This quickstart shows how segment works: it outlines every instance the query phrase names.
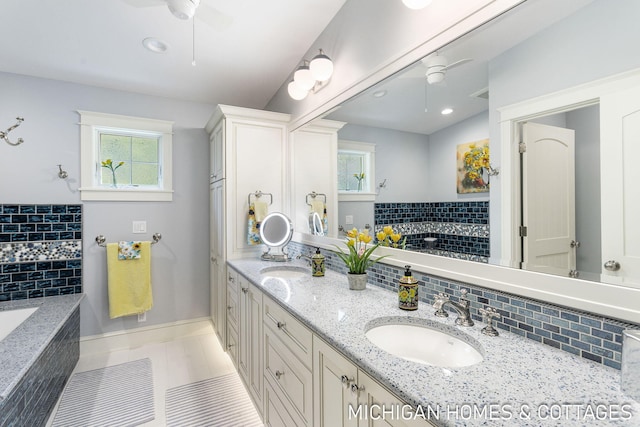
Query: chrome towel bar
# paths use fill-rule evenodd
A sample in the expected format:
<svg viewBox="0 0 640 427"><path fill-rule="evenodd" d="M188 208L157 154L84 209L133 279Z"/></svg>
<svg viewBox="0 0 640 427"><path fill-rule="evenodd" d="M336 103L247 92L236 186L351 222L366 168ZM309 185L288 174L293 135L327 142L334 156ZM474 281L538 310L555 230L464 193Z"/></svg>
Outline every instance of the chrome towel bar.
<svg viewBox="0 0 640 427"><path fill-rule="evenodd" d="M106 239L104 235L98 235L95 239L97 245L102 247L106 247ZM161 240L162 236L160 233L154 233L152 236L153 241L151 243L152 245L157 243Z"/></svg>

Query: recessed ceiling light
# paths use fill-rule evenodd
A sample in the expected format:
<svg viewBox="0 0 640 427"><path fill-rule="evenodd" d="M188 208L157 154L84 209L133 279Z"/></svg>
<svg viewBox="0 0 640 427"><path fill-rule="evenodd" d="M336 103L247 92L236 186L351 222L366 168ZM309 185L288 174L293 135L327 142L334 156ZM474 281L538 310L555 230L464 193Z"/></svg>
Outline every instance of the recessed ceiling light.
<svg viewBox="0 0 640 427"><path fill-rule="evenodd" d="M387 91L385 90L380 90L373 92L372 96L378 98L384 97L387 93Z"/></svg>
<svg viewBox="0 0 640 427"><path fill-rule="evenodd" d="M444 108L441 112L442 115L448 115L452 113L453 113L453 109L451 108Z"/></svg>
<svg viewBox="0 0 640 427"><path fill-rule="evenodd" d="M168 45L163 41L153 37L147 37L142 42L143 46L148 50L155 53L165 53L168 49Z"/></svg>

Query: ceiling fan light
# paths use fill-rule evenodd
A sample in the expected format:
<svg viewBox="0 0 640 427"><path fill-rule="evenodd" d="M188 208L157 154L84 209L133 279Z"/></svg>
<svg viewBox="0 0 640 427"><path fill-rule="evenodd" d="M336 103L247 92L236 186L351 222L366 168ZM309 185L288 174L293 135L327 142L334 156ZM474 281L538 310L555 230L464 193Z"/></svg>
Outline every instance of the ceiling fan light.
<svg viewBox="0 0 640 427"><path fill-rule="evenodd" d="M313 76L310 70L309 66L308 61L304 61L303 65L302 65L295 71L294 76L294 81L301 89L306 90L310 90L314 86L316 81Z"/></svg>
<svg viewBox="0 0 640 427"><path fill-rule="evenodd" d="M424 8L430 4L432 0L402 0L405 6L413 10L418 10Z"/></svg>
<svg viewBox="0 0 640 427"><path fill-rule="evenodd" d="M300 87L295 81L291 81L288 85L287 89L290 97L295 100L300 100L304 99L307 95L309 90L305 90L301 88Z"/></svg>
<svg viewBox="0 0 640 427"><path fill-rule="evenodd" d="M167 4L169 9L173 15L180 19L185 20L191 19L194 15L197 8L201 0L167 0Z"/></svg>
<svg viewBox="0 0 640 427"><path fill-rule="evenodd" d="M436 84L442 82L444 79L444 72L442 71L435 71L437 72L432 72L427 74L427 82L430 84Z"/></svg>
<svg viewBox="0 0 640 427"><path fill-rule="evenodd" d="M314 79L318 81L324 81L328 80L331 76L334 68L333 63L329 57L320 48L320 53L314 57L311 61L309 65L310 71Z"/></svg>

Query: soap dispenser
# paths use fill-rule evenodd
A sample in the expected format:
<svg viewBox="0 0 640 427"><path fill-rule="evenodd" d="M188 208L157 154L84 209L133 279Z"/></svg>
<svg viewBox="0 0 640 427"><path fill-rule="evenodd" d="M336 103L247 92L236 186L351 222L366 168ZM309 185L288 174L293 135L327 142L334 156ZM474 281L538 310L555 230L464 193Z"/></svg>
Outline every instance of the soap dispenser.
<svg viewBox="0 0 640 427"><path fill-rule="evenodd" d="M405 310L418 310L418 281L412 276L411 267L406 264L404 276L400 279L398 287L399 303L399 308Z"/></svg>
<svg viewBox="0 0 640 427"><path fill-rule="evenodd" d="M312 255L311 260L312 272L312 276L317 277L321 277L325 275L325 257L321 253L319 248L316 248L316 251L314 255Z"/></svg>

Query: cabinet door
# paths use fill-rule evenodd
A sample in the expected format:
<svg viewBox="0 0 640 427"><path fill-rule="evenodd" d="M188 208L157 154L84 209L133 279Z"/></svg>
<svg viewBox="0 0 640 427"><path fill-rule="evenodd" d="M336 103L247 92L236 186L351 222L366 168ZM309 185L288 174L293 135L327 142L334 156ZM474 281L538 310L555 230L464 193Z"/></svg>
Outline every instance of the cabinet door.
<svg viewBox="0 0 640 427"><path fill-rule="evenodd" d="M383 426L402 427L424 427L434 425L421 417L423 414L421 413L416 417L414 412L394 395L363 371L359 370L357 383L354 389L357 387L358 399L358 403L361 410L357 417L359 422L358 427L379 427Z"/></svg>
<svg viewBox="0 0 640 427"><path fill-rule="evenodd" d="M314 380L314 426L322 427L358 426L358 419L352 414L356 413L358 403L356 394L350 391L351 384L357 380L358 371L355 365L319 338L313 336L314 366L313 372Z"/></svg>
<svg viewBox="0 0 640 427"><path fill-rule="evenodd" d="M210 137L210 182L214 182L224 178L224 119L215 127Z"/></svg>
<svg viewBox="0 0 640 427"><path fill-rule="evenodd" d="M249 360L251 339L250 336L250 315L249 292L249 284L247 280L238 274L237 278L238 288L239 320L238 336L239 341L238 360L238 369L241 377L244 381L246 385L249 383Z"/></svg>
<svg viewBox="0 0 640 427"><path fill-rule="evenodd" d="M223 344L225 341L225 322L226 312L225 307L227 306L226 297L226 288L224 240L224 181L219 181L211 185L210 190L210 299L211 317L217 334Z"/></svg>
<svg viewBox="0 0 640 427"><path fill-rule="evenodd" d="M238 357L238 370L248 389L258 411L262 412L264 385L263 339L262 314L262 294L255 286L250 284L244 277L238 275L239 326L238 335L239 346Z"/></svg>
<svg viewBox="0 0 640 427"><path fill-rule="evenodd" d="M264 340L262 314L262 294L254 285L250 285L248 297L249 319L249 380L248 384L250 392L260 413L262 409L264 387L264 356L263 344Z"/></svg>

